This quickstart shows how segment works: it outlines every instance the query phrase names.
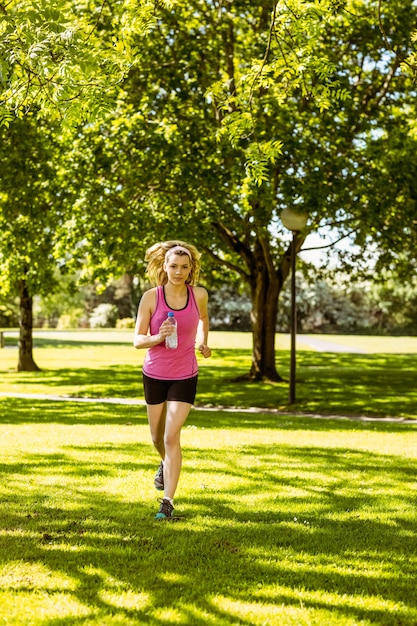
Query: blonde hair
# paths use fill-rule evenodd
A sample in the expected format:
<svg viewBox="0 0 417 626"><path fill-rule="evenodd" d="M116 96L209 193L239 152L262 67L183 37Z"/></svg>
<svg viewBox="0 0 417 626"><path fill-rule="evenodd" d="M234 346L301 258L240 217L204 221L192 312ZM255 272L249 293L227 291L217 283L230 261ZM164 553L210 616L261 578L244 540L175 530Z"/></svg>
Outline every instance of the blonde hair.
<svg viewBox="0 0 417 626"><path fill-rule="evenodd" d="M156 285L163 285L167 283L168 278L164 269L164 265L170 254L170 250L178 247L186 250L177 249L172 252L176 254L190 257L191 270L186 283L194 286L198 278L201 266L200 261L201 255L193 245L179 240L171 240L173 241L158 242L146 250L145 256L145 260L148 264L147 268L147 272L151 282Z"/></svg>

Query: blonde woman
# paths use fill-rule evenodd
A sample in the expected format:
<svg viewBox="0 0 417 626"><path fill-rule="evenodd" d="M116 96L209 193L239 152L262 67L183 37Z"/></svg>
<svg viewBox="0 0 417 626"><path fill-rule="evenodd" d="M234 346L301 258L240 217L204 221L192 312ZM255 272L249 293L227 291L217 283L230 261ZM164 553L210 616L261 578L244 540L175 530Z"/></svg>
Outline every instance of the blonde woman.
<svg viewBox="0 0 417 626"><path fill-rule="evenodd" d="M155 477L155 487L165 493L155 519L165 519L173 517L174 501L182 464L182 454L180 440L181 430L187 418L196 395L198 368L195 345L206 359L212 354L207 344L209 327L207 290L195 285L200 271L200 254L193 245L180 241L167 241L158 243L147 250L145 258L148 264L148 275L155 287L144 293L139 305L134 338L134 348L147 350L143 366L143 384L152 441L161 458L161 462ZM178 346L175 350L166 348L165 340L175 329L167 319L168 312L173 312L177 322Z"/></svg>

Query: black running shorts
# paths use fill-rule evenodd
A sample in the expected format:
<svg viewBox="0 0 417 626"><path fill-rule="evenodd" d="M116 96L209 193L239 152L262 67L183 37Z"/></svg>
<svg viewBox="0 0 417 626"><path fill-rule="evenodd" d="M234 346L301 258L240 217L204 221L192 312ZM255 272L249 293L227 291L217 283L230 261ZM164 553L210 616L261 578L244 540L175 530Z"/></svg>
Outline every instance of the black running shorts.
<svg viewBox="0 0 417 626"><path fill-rule="evenodd" d="M198 375L191 378L180 380L161 380L152 378L147 376L143 372L143 382L145 398L147 404L152 405L160 404L166 401L178 401L193 404L195 399L197 386Z"/></svg>

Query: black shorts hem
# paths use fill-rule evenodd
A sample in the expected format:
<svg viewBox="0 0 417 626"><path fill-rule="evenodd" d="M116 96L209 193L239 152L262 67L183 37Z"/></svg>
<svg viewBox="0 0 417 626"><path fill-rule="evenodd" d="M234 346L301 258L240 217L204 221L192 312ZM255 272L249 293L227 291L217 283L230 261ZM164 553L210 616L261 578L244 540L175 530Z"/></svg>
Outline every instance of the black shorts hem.
<svg viewBox="0 0 417 626"><path fill-rule="evenodd" d="M143 384L146 404L153 405L161 404L167 401L175 401L193 404L195 400L197 385L198 375L186 379L178 380L163 380L150 377L143 373Z"/></svg>

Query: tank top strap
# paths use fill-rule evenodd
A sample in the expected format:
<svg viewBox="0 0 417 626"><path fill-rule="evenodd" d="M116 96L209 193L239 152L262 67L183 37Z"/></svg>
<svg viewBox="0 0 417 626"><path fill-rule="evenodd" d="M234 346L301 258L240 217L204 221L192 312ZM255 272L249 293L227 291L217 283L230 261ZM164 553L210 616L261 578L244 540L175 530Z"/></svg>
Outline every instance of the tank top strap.
<svg viewBox="0 0 417 626"><path fill-rule="evenodd" d="M197 303L195 298L193 286L188 285L188 289L190 296L190 300L193 307L198 311L199 311Z"/></svg>
<svg viewBox="0 0 417 626"><path fill-rule="evenodd" d="M155 312L158 308L158 307L163 299L163 287L162 285L158 285L156 289L156 293Z"/></svg>

